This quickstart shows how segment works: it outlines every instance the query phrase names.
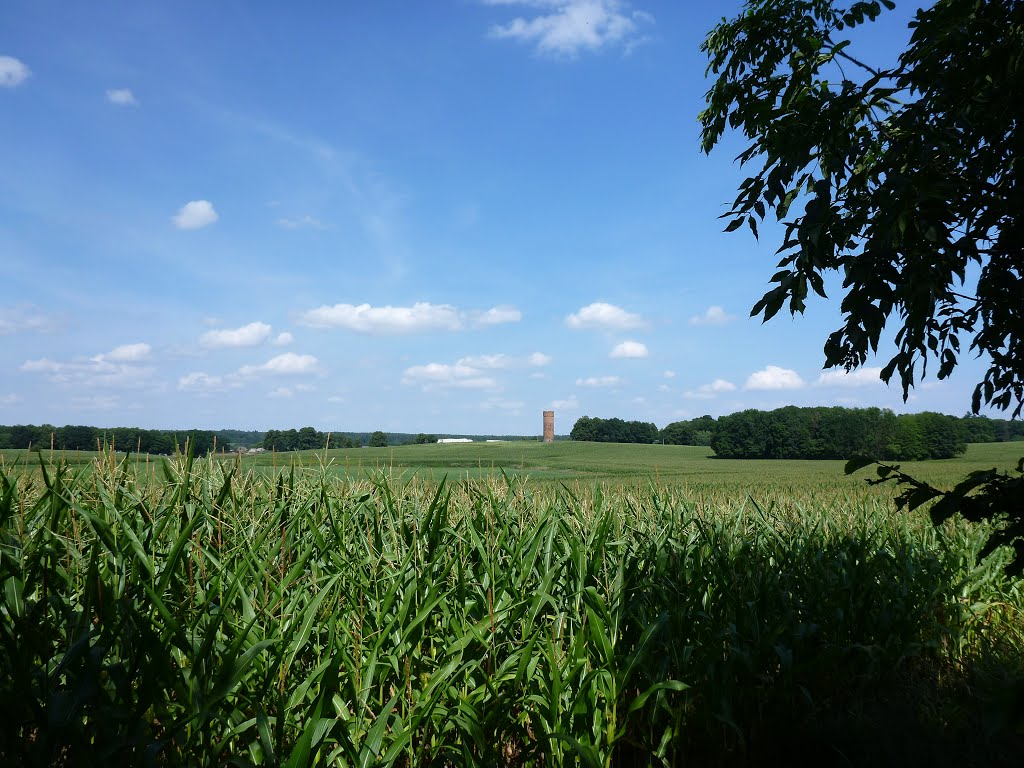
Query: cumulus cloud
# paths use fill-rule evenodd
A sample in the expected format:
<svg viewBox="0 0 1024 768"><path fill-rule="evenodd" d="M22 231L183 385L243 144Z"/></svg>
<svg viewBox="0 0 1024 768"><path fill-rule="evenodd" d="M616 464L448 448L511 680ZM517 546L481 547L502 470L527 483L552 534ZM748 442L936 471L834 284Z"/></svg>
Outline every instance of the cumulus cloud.
<svg viewBox="0 0 1024 768"><path fill-rule="evenodd" d="M835 386L848 388L881 385L885 383L880 379L881 367L866 367L847 372L843 370L833 370L824 372L819 375L816 384L820 386Z"/></svg>
<svg viewBox="0 0 1024 768"><path fill-rule="evenodd" d="M261 345L269 338L272 329L270 325L262 322L256 321L235 329L226 329L212 330L205 333L200 337L200 345L209 348L225 348L252 347Z"/></svg>
<svg viewBox="0 0 1024 768"><path fill-rule="evenodd" d="M460 361L453 365L436 363L414 366L406 369L403 374L402 383L408 385L420 386L427 390L437 388L498 389L497 382L477 367L465 364Z"/></svg>
<svg viewBox="0 0 1024 768"><path fill-rule="evenodd" d="M368 304L355 305L342 303L331 306L324 306L304 312L297 318L300 324L315 328L339 328L367 334L406 334L433 331L458 331L470 326L482 326L518 321L522 315L513 307L496 307L489 310L461 310L449 304L436 305L426 302L418 302L409 307L396 307L392 306L374 307Z"/></svg>
<svg viewBox="0 0 1024 768"><path fill-rule="evenodd" d="M752 374L748 377L745 388L749 390L790 390L802 388L805 384L801 377L794 371L790 369L786 369L773 365L768 365L763 369Z"/></svg>
<svg viewBox="0 0 1024 768"><path fill-rule="evenodd" d="M109 352L97 355L91 358L94 362L135 362L148 358L151 352L150 344L142 343L119 345Z"/></svg>
<svg viewBox="0 0 1024 768"><path fill-rule="evenodd" d="M14 57L4 55L0 57L0 87L11 88L17 87L25 81L31 73L30 68L18 59Z"/></svg>
<svg viewBox="0 0 1024 768"><path fill-rule="evenodd" d="M692 316L689 321L689 325L700 326L715 326L724 325L729 323L736 319L734 315L728 314L721 306L713 305L708 308L703 314Z"/></svg>
<svg viewBox="0 0 1024 768"><path fill-rule="evenodd" d="M645 327L645 321L637 314L631 313L618 306L602 302L596 302L582 308L578 312L570 314L566 319L566 324L570 327L576 329L588 329L599 328L615 330L624 330Z"/></svg>
<svg viewBox="0 0 1024 768"><path fill-rule="evenodd" d="M31 305L20 305L0 309L0 335L12 335L18 333L45 333L55 331L59 324L56 318L47 315Z"/></svg>
<svg viewBox="0 0 1024 768"><path fill-rule="evenodd" d="M708 384L702 385L695 390L688 391L684 393L684 397L692 399L711 399L722 393L732 392L737 390L736 385L729 381L724 379L718 378Z"/></svg>
<svg viewBox="0 0 1024 768"><path fill-rule="evenodd" d="M130 89L108 89L106 92L106 98L110 103L121 106L136 106L138 103L133 93Z"/></svg>
<svg viewBox="0 0 1024 768"><path fill-rule="evenodd" d="M242 366L237 373L242 376L250 376L263 374L278 375L304 375L315 373L319 370L319 361L315 356L307 354L299 354L288 352L272 358L263 364Z"/></svg>
<svg viewBox="0 0 1024 768"><path fill-rule="evenodd" d="M595 387L610 387L618 385L621 380L618 376L609 376L593 377L583 378L576 378L576 386Z"/></svg>
<svg viewBox="0 0 1024 768"><path fill-rule="evenodd" d="M212 204L207 199L187 202L172 219L176 227L183 230L192 230L202 228L216 222L219 217Z"/></svg>
<svg viewBox="0 0 1024 768"><path fill-rule="evenodd" d="M275 338L272 343L276 346L284 346L290 344L294 341L293 335L289 332L280 332Z"/></svg>
<svg viewBox="0 0 1024 768"><path fill-rule="evenodd" d="M528 359L528 365L535 367L542 367L550 364L553 360L552 356L539 352L535 352L530 355Z"/></svg>
<svg viewBox="0 0 1024 768"><path fill-rule="evenodd" d="M642 29L653 22L653 17L643 11L633 10L626 0L483 0L488 5L516 6L536 10L526 16L520 16L505 24L496 24L489 29L489 36L498 39L509 39L535 46L538 52L551 55L573 57L581 51L597 51L607 47L624 46L628 50L642 39Z"/></svg>
<svg viewBox="0 0 1024 768"><path fill-rule="evenodd" d="M649 352L646 345L637 341L627 340L615 346L610 353L610 358L635 359L645 358L649 356Z"/></svg>

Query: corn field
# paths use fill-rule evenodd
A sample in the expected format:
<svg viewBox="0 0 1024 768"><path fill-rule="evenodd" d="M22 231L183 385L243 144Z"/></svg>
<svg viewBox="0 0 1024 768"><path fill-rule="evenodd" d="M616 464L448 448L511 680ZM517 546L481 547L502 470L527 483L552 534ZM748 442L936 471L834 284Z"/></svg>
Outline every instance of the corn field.
<svg viewBox="0 0 1024 768"><path fill-rule="evenodd" d="M934 530L923 516L898 515L878 494L799 492L790 488L746 500L699 487L537 485L510 477L450 483L382 473L365 480L339 477L324 466L256 473L231 462L177 457L153 472L106 454L89 467L8 468L0 474L0 762L15 765L398 765L626 765L739 764L811 729L851 719L881 690L928 699L914 714L922 733L977 726L972 708L955 703L967 669L1011 669L1022 648L1021 584L1005 577L1000 553L977 564L987 531L958 522ZM1019 667L1001 678L1012 692L1024 677Z"/></svg>

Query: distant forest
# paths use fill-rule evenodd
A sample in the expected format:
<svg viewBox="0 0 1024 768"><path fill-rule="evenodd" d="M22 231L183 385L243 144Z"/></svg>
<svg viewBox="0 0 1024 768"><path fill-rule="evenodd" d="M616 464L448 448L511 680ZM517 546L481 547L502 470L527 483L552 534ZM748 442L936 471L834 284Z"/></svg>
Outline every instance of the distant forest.
<svg viewBox="0 0 1024 768"><path fill-rule="evenodd" d="M577 421L570 434L570 439L583 441L650 443L709 446L722 458L844 459L859 454L883 460L917 460L952 457L963 453L968 443L1024 440L1024 422L969 415L960 418L931 412L898 415L888 409L790 406L771 411L748 410L715 419L710 416L671 423L659 431L652 423L583 416Z"/></svg>
<svg viewBox="0 0 1024 768"><path fill-rule="evenodd" d="M203 456L214 450L224 452L255 448L281 452L299 450L322 449L329 444L330 448L355 448L363 446L390 446L436 442L439 437L468 437L480 441L488 439L517 440L540 440L540 436L513 436L426 434L370 432L321 432L312 427L298 429L259 431L231 430L148 430L135 427L106 428L75 425L62 426L44 425L0 425L0 449L72 450L93 450L112 447L120 451L167 455L184 450L187 438L196 455Z"/></svg>

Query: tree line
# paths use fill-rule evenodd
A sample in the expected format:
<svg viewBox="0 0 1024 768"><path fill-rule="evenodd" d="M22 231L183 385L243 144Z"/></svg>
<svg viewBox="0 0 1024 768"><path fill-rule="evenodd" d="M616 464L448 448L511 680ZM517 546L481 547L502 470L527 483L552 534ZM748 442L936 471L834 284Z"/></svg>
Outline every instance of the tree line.
<svg viewBox="0 0 1024 768"><path fill-rule="evenodd" d="M919 460L951 457L964 452L967 443L1024 440L1024 422L968 414L962 418L931 412L898 415L890 410L877 408L805 407L790 406L772 411L748 410L715 419L709 415L671 423L659 431L652 423L582 416L569 434L572 440L601 442L652 443L709 446L722 458L845 459L855 455L866 455L883 460Z"/></svg>
<svg viewBox="0 0 1024 768"><path fill-rule="evenodd" d="M230 445L222 440L218 441L217 432L208 430L152 430L133 427L104 428L79 425L56 426L44 424L0 426L0 449L23 449L68 451L112 448L122 451L166 455L185 450L187 440L195 455L202 456L216 449L229 449Z"/></svg>

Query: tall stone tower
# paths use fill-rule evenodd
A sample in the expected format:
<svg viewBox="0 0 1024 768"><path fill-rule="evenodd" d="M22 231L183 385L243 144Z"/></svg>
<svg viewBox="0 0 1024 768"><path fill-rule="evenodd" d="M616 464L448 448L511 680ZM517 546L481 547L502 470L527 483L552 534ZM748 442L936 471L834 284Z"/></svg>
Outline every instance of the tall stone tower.
<svg viewBox="0 0 1024 768"><path fill-rule="evenodd" d="M543 442L548 443L553 443L555 434L554 429L554 411L543 411Z"/></svg>

